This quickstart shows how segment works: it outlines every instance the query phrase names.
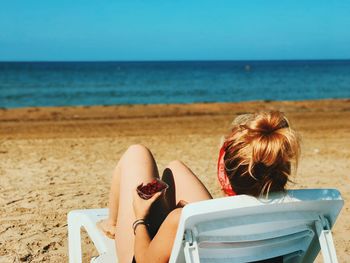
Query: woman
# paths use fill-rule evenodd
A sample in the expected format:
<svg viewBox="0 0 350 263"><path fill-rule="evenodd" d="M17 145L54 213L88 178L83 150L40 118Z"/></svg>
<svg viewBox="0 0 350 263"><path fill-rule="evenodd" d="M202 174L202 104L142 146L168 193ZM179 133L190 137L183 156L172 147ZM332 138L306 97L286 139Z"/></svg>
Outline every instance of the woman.
<svg viewBox="0 0 350 263"><path fill-rule="evenodd" d="M134 261L138 263L147 262L167 262L169 259L181 212L181 207L187 203L210 199L212 198L209 192L196 176L186 165L179 161L172 161L163 172L162 180L168 184L169 188L164 194L158 193L148 200L144 200L138 196L136 189L139 184L150 182L159 177L155 161L150 151L142 145L133 145L125 152L114 171L109 200L109 219L99 222L98 227L108 236L116 239L116 247L119 260L121 263ZM290 128L288 120L282 113L274 111L243 115L239 116L234 120L232 129L226 137L219 154L218 167L218 178L223 190L226 195L246 194L256 196L265 195L273 191L283 191L289 179L293 163L297 164L299 152L299 142L295 132Z"/></svg>

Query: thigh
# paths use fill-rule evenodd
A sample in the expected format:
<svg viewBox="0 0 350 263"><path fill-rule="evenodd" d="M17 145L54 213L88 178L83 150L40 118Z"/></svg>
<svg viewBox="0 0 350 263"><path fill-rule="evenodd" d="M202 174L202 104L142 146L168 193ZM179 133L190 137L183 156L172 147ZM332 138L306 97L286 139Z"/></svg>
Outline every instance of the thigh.
<svg viewBox="0 0 350 263"><path fill-rule="evenodd" d="M141 145L132 145L124 154L118 164L121 173L120 180L119 205L116 232L116 245L119 261L120 262L131 262L133 256L134 236L132 228L132 224L135 219L132 203L133 196L133 192L139 184L152 181L155 177L159 177L157 167L154 159L150 151L145 147Z"/></svg>
<svg viewBox="0 0 350 263"><path fill-rule="evenodd" d="M172 161L166 168L161 179L168 183L171 186L167 193L167 198L172 205L178 204L182 200L190 203L209 199L213 199L211 195L204 185L199 179L185 164L180 161Z"/></svg>

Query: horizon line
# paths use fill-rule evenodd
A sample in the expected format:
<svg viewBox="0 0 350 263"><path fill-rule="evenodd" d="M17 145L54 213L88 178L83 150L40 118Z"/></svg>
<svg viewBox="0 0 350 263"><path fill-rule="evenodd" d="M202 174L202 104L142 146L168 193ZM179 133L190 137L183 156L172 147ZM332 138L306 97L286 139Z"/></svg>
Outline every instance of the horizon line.
<svg viewBox="0 0 350 263"><path fill-rule="evenodd" d="M192 59L177 60L179 59L169 60L0 60L0 63L116 63L120 63L126 62L124 63L133 62L137 63L162 62L282 62L286 61L295 62L329 61L329 62L334 61L350 61L350 58L345 58L337 59L333 58L331 59L241 59L237 60L233 59L200 59L196 60Z"/></svg>

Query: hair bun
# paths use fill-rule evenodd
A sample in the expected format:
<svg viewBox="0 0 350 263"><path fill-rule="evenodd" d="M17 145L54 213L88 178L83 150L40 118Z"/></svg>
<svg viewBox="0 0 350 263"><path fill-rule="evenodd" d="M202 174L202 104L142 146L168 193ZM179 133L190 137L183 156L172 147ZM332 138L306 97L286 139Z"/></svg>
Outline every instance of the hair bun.
<svg viewBox="0 0 350 263"><path fill-rule="evenodd" d="M273 111L269 112L264 112L257 115L255 119L251 124L250 130L258 134L265 135L269 135L280 129L284 128L288 128L289 126L288 122L282 113L277 111Z"/></svg>
<svg viewBox="0 0 350 263"><path fill-rule="evenodd" d="M279 161L287 161L295 153L290 153L296 148L294 145L298 144L294 132L289 129L289 123L281 112L275 111L263 112L256 115L253 121L252 121L247 124L248 132L248 137L250 137L252 149L252 159L253 163L262 163L267 166L270 166Z"/></svg>

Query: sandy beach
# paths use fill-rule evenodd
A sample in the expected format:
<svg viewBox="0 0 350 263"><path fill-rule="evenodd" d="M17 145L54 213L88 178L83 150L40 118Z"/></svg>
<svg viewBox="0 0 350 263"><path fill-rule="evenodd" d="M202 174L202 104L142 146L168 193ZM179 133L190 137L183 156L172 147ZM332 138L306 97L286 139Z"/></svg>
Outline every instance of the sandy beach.
<svg viewBox="0 0 350 263"><path fill-rule="evenodd" d="M0 262L68 262L66 215L70 210L77 209L106 207L111 173L119 158L130 144L142 143L151 149L158 163L160 172L172 160L179 159L186 163L200 178L215 198L222 196L216 177L216 166L220 137L226 133L233 118L238 114L267 109L277 109L285 112L292 124L302 137L302 153L298 172L289 188L338 188L342 194L345 204L334 228L333 235L339 262L349 262L350 254L350 100L321 100L317 101L275 102L215 103L175 105L147 105L113 106L0 109ZM84 256L85 262L96 253L89 239L85 236ZM318 256L318 263L323 261Z"/></svg>

